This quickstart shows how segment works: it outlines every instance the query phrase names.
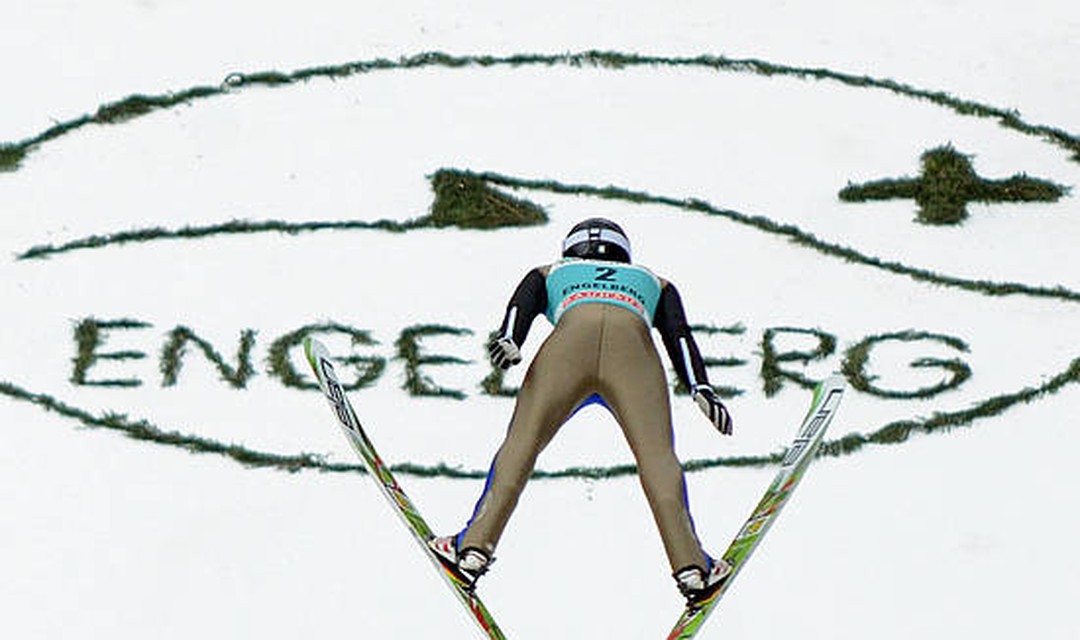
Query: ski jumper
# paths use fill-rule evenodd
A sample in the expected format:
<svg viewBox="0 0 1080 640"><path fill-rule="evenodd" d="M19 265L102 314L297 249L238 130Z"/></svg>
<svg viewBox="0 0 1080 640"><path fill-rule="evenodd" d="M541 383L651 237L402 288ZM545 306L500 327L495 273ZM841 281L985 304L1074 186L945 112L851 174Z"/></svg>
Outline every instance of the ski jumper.
<svg viewBox="0 0 1080 640"><path fill-rule="evenodd" d="M639 265L594 260L568 259L531 271L519 285L507 309L501 332L521 346L536 315L545 314L555 328L539 349L524 378L506 436L495 457L485 487L468 525L457 537L459 549L476 548L492 554L542 450L574 412L591 401L599 401L614 414L635 457L641 482L673 571L692 565L708 567L710 563L698 540L688 506L683 471L675 453L667 378L651 336L651 327L658 329L679 376L688 388L707 383L704 366L685 319L681 301L675 287Z"/></svg>

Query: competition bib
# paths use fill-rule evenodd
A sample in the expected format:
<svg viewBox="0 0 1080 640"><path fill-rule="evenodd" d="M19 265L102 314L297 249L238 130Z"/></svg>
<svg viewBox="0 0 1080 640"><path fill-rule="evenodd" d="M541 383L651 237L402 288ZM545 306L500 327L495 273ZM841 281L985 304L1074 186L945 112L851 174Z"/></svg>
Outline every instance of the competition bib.
<svg viewBox="0 0 1080 640"><path fill-rule="evenodd" d="M547 276L546 284L548 303L546 316L555 325L564 312L578 304L587 303L607 303L626 308L640 315L647 324L651 326L661 289L661 284L658 278L645 268L635 265L610 262L570 259L556 264Z"/></svg>

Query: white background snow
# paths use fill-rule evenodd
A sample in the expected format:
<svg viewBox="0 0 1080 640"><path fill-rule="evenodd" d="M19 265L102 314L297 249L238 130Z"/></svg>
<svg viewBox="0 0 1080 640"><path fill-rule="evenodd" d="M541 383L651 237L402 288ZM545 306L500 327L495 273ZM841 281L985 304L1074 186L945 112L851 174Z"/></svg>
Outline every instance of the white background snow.
<svg viewBox="0 0 1080 640"><path fill-rule="evenodd" d="M760 337L768 326L822 328L848 346L868 335L911 328L955 335L970 343L971 381L928 402L889 402L850 393L831 433L866 432L893 420L962 409L981 399L1041 383L1080 356L1076 303L988 298L852 266L735 225L671 210L538 192L515 192L549 209L551 225L516 231L323 232L296 236L259 235L151 243L17 262L13 256L31 246L135 228L255 220L405 219L424 214L432 196L425 176L446 167L690 197L795 225L866 253L967 278L1080 288L1076 194L1049 205L973 205L967 225L946 229L916 225L911 201L843 206L834 195L847 182L915 174L920 152L950 142L987 178L1024 173L1075 187L1080 169L1060 148L926 103L841 85L689 70L536 68L450 71L436 68L246 91L111 126L84 128L30 154L17 172L0 174L0 299L4 300L0 379L100 414L113 410L172 429L269 451L326 453L335 462L353 459L320 397L283 387L264 370L268 345L286 332L327 318L371 331L381 344L364 352L389 357L401 328L427 322L470 328L475 336L428 339L425 348L479 362L426 370L437 382L469 392L466 402L413 398L400 389L401 363L352 400L388 460L485 468L513 405L477 394L485 369L480 346L524 270L551 259L566 228L585 215L606 214L626 224L642 261L679 284L693 321L745 325L746 335L703 340L709 355L744 357L747 367L713 370L714 382L748 390L731 402L737 436L721 440L687 399L675 400L676 433L683 459L766 453L780 448L808 404L808 394L790 385L772 399L760 391ZM885 78L1020 112L1027 121L1080 133L1075 59L1080 53L1080 7L1062 2L716 2L364 3L319 0L298 4L141 1L4 3L0 25L0 140L15 141L124 97L219 83L230 73L293 69L437 51L459 54L559 53L594 49L662 56L722 55ZM365 476L247 469L227 459L132 441L3 396L0 406L0 630L12 638L472 637L474 631ZM1079 525L1073 482L1080 392L1068 385L1060 393L959 430L819 461L701 638L1080 638L1073 602L1080 593ZM662 638L681 606L636 478L605 481L551 480L530 483L482 589L509 638ZM698 531L717 554L736 531L774 472L723 468L687 476ZM188 354L177 386L162 388L157 358L166 332L183 323L231 358L241 329L257 328L256 376L244 392L228 388L196 351ZM109 349L144 351L148 359L98 363L92 377L143 380L136 390L71 385L74 322L89 317L139 319L152 327L110 335ZM614 423L593 411L570 423L540 460L545 470L630 461ZM481 488L479 480L400 478L436 530L457 531ZM934 374L879 362L883 384L910 389L937 382ZM915 357L958 355L938 347L894 354L901 366ZM837 356L805 370L818 376L840 365ZM538 322L525 350L531 356L547 328Z"/></svg>

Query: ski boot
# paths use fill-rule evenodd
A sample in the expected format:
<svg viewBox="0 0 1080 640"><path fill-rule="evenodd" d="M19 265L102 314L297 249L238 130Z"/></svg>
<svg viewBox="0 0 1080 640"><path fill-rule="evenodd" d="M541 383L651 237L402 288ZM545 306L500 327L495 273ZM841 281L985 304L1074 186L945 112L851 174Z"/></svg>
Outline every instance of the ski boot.
<svg viewBox="0 0 1080 640"><path fill-rule="evenodd" d="M700 566L692 565L676 571L673 575L680 591L687 601L687 606L693 608L703 603L717 592L731 574L733 568L731 564L723 559L717 560L707 556L709 567L708 571L703 570Z"/></svg>
<svg viewBox="0 0 1080 640"><path fill-rule="evenodd" d="M486 573L493 559L490 555L480 549L472 547L462 550L458 550L457 536L450 535L434 538L428 541L428 545L450 575L468 591L472 591L479 577Z"/></svg>

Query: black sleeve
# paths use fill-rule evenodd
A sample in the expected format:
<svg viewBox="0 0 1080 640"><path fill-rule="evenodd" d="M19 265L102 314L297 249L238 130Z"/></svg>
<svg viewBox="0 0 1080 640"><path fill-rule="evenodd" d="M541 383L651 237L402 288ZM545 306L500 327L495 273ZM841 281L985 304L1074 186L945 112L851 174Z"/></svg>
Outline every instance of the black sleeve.
<svg viewBox="0 0 1080 640"><path fill-rule="evenodd" d="M709 384L704 362L686 319L682 301L674 284L668 283L662 289L653 324L660 333L667 352L680 380L691 391L697 386Z"/></svg>
<svg viewBox="0 0 1080 640"><path fill-rule="evenodd" d="M534 319L545 311L548 303L545 277L539 268L534 268L521 281L508 304L504 318L497 335L510 337L518 347L523 345Z"/></svg>

